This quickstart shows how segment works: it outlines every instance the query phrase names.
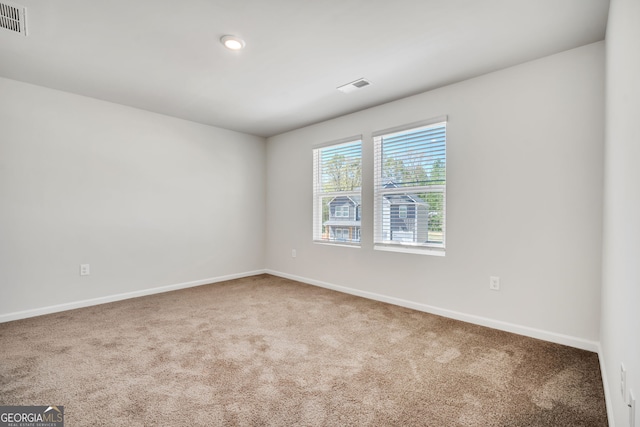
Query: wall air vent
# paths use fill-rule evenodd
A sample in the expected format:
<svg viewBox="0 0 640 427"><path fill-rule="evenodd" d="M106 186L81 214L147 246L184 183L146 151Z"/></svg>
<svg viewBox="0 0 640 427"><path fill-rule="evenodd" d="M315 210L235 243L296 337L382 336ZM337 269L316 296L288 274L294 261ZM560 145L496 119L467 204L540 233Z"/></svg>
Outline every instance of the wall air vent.
<svg viewBox="0 0 640 427"><path fill-rule="evenodd" d="M21 6L13 5L6 3L0 2L0 29L4 29L13 32L13 33L27 35L26 20L26 8Z"/></svg>
<svg viewBox="0 0 640 427"><path fill-rule="evenodd" d="M371 85L371 82L363 78L356 80L347 84L340 86L336 89L344 93L349 93L354 91Z"/></svg>

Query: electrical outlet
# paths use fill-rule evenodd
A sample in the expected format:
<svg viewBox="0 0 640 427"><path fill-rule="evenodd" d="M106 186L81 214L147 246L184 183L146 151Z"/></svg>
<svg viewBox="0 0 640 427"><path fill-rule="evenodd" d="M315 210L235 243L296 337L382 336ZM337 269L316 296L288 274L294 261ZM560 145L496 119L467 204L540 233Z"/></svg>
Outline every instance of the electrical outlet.
<svg viewBox="0 0 640 427"><path fill-rule="evenodd" d="M492 290L500 291L500 278L496 276L491 276L490 279L490 284L489 288Z"/></svg>
<svg viewBox="0 0 640 427"><path fill-rule="evenodd" d="M629 390L629 400L628 404L629 410L629 426L631 427L635 427L636 402L635 397L632 390Z"/></svg>
<svg viewBox="0 0 640 427"><path fill-rule="evenodd" d="M292 249L291 254L292 258L296 258L297 254L297 253L296 249Z"/></svg>
<svg viewBox="0 0 640 427"><path fill-rule="evenodd" d="M80 274L81 276L85 276L90 275L90 265L88 264L81 264L80 267Z"/></svg>
<svg viewBox="0 0 640 427"><path fill-rule="evenodd" d="M620 389L621 395L626 401L626 371L625 367L623 363L621 363L620 368Z"/></svg>

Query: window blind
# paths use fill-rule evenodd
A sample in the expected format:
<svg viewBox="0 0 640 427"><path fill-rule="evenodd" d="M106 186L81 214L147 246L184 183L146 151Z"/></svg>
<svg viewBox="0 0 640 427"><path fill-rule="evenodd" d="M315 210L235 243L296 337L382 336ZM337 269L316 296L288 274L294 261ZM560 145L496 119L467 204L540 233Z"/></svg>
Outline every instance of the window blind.
<svg viewBox="0 0 640 427"><path fill-rule="evenodd" d="M362 144L361 139L359 135L356 140L342 141L326 144L313 150L313 240L320 242L337 243L359 245L360 237L361 188L362 182Z"/></svg>
<svg viewBox="0 0 640 427"><path fill-rule="evenodd" d="M445 250L446 198L446 117L444 121L415 124L374 133L374 243L377 248L389 247L394 248L430 249Z"/></svg>

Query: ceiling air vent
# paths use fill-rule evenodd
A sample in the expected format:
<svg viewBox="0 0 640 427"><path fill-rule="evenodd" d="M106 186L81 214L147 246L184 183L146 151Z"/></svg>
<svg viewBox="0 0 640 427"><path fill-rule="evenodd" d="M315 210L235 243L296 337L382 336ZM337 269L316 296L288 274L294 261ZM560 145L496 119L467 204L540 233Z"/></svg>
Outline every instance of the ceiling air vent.
<svg viewBox="0 0 640 427"><path fill-rule="evenodd" d="M26 22L26 7L18 6L0 2L0 28L19 34L27 35Z"/></svg>
<svg viewBox="0 0 640 427"><path fill-rule="evenodd" d="M371 82L363 78L356 80L347 84L341 86L337 88L340 91L344 93L349 93L354 91L371 85Z"/></svg>

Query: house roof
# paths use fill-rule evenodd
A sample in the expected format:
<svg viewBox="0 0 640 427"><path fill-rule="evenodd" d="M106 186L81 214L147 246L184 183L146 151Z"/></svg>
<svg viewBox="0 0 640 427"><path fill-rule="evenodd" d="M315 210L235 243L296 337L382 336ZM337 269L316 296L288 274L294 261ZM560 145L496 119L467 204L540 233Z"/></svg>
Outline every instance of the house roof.
<svg viewBox="0 0 640 427"><path fill-rule="evenodd" d="M329 203L332 203L338 199L345 198L350 200L353 204L357 206L361 205L361 196L337 196L333 198Z"/></svg>
<svg viewBox="0 0 640 427"><path fill-rule="evenodd" d="M396 204L421 204L426 203L421 200L417 195L405 194L387 194L383 196L389 203Z"/></svg>

